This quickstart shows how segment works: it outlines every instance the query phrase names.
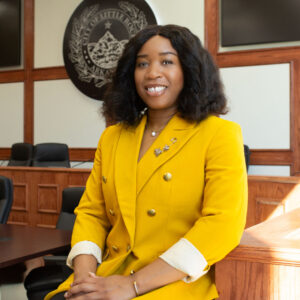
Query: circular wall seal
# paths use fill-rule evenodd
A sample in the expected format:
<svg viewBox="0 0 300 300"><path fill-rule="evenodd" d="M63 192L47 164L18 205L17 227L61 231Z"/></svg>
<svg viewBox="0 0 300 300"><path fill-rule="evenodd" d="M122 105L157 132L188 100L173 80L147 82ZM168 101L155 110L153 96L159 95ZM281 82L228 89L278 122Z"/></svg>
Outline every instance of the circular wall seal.
<svg viewBox="0 0 300 300"><path fill-rule="evenodd" d="M76 9L72 15L67 25L64 37L63 46L63 54L65 66L68 74L71 80L78 89L86 95L94 99L101 100L107 83L110 82L112 73L117 65L118 60L128 40L147 25L156 24L156 20L154 14L148 4L143 0L128 0L124 1L116 0L84 0Z"/></svg>

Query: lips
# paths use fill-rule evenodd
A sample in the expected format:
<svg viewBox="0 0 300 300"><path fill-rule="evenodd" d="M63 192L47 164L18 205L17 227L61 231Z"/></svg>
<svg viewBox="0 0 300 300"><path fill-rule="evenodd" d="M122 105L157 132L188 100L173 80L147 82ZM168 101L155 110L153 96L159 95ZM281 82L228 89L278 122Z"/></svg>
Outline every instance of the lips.
<svg viewBox="0 0 300 300"><path fill-rule="evenodd" d="M145 87L147 94L151 96L159 96L163 94L167 87L162 85L158 85L156 86L149 86Z"/></svg>

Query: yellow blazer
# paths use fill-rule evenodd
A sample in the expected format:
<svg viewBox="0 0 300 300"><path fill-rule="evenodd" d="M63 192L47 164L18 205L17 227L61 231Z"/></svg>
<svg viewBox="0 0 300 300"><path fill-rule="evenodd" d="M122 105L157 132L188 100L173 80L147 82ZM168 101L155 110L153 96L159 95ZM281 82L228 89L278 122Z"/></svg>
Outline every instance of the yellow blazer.
<svg viewBox="0 0 300 300"><path fill-rule="evenodd" d="M113 274L129 274L131 270L138 270L152 261L183 237L189 240L204 256L210 266L220 260L239 243L245 224L247 200L247 178L241 130L237 124L212 116L199 123L188 122L175 115L138 163L138 156L146 121L146 115L135 129L121 124L108 127L102 134L96 153L93 169L87 183L85 192L76 211L77 216L72 235L72 245L85 239L94 242L103 250L103 261L97 270L97 275L106 276ZM212 299L218 296L214 283L213 267L208 273L192 283L176 282L138 297L142 300L155 299ZM49 294L45 299L50 299L54 294L68 289L73 279L72 274L57 290ZM161 150L160 154L154 154L157 149Z"/></svg>

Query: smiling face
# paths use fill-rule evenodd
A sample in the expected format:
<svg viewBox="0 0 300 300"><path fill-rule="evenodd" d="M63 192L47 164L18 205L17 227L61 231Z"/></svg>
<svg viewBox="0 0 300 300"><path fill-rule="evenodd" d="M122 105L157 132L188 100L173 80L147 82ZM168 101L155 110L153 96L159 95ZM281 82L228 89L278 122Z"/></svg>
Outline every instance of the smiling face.
<svg viewBox="0 0 300 300"><path fill-rule="evenodd" d="M182 68L178 56L177 51L173 48L169 39L156 35L148 40L141 48L137 55L134 77L137 93L147 106L149 110L161 110L167 112L175 112L177 109L177 100L184 84L184 77Z"/></svg>

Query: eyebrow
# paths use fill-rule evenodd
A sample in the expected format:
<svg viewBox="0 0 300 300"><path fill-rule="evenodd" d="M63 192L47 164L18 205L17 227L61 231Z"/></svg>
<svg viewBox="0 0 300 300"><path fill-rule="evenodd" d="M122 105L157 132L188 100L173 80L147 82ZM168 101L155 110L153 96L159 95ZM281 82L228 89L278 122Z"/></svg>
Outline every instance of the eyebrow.
<svg viewBox="0 0 300 300"><path fill-rule="evenodd" d="M165 52L160 52L159 55L161 56L170 54L173 55L178 56L177 54L171 51L167 51ZM143 58L148 57L148 54L139 54L138 53L137 58Z"/></svg>

